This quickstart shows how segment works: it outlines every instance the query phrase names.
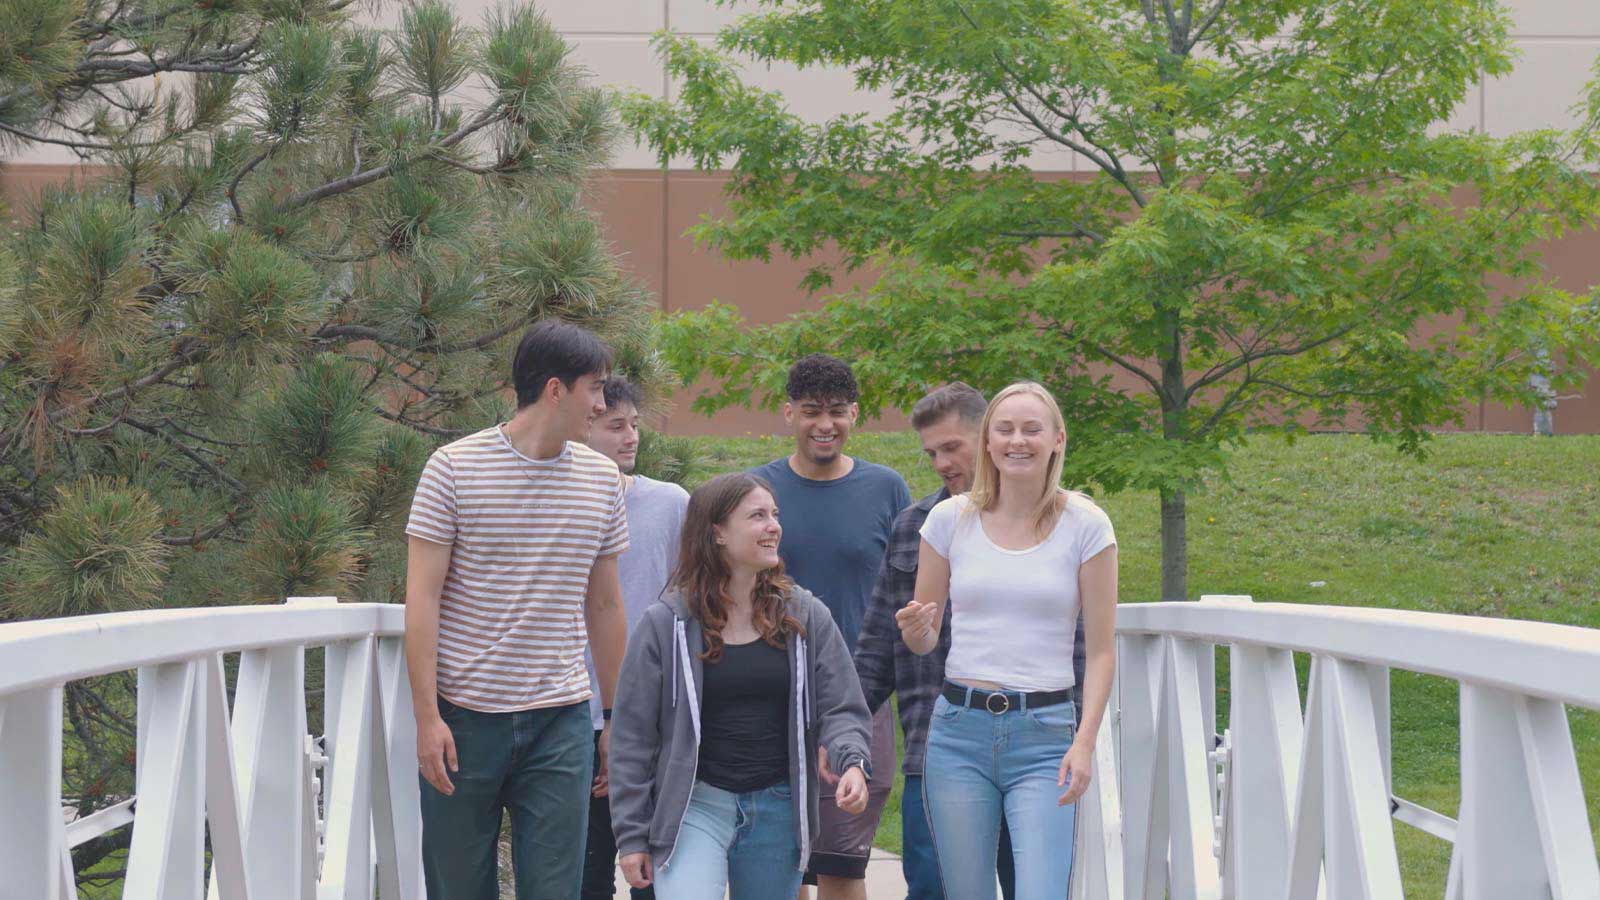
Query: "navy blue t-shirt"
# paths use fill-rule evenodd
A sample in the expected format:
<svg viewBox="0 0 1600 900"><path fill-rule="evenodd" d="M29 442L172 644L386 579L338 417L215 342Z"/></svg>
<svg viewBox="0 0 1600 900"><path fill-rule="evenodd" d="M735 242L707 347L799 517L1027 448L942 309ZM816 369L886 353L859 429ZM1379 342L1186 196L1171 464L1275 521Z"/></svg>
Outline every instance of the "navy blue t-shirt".
<svg viewBox="0 0 1600 900"><path fill-rule="evenodd" d="M877 577L896 515L911 503L909 488L894 469L856 459L850 473L839 479L822 481L805 478L794 472L786 457L750 470L773 485L782 531L779 551L787 574L798 584L817 595L829 609L853 655L865 607Z"/></svg>

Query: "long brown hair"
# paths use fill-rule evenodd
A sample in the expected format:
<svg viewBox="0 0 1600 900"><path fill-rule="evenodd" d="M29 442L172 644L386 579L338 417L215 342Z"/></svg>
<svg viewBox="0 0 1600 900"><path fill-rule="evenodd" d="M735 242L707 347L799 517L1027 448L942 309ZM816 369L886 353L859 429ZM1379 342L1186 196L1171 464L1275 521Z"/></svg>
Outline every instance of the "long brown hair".
<svg viewBox="0 0 1600 900"><path fill-rule="evenodd" d="M720 475L704 483L691 494L682 530L678 560L668 587L679 592L703 630L706 648L700 655L703 660L716 664L721 658L724 645L721 633L727 622L731 601L726 592L732 570L716 540L714 526L724 525L734 510L753 490L760 489L772 494L769 484L758 476L743 472ZM785 609L793 586L780 564L757 574L753 599L752 623L765 642L776 648L785 648L788 634L804 635L803 625Z"/></svg>

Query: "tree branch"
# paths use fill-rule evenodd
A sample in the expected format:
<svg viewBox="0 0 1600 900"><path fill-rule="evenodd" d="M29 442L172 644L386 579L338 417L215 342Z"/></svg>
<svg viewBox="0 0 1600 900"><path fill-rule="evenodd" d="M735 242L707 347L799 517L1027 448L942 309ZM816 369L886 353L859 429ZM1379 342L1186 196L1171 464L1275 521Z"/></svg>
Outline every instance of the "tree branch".
<svg viewBox="0 0 1600 900"><path fill-rule="evenodd" d="M1228 0L1215 0L1211 9L1203 14L1198 26L1190 35L1187 49L1192 50L1203 38L1206 32L1213 26L1227 6Z"/></svg>
<svg viewBox="0 0 1600 900"><path fill-rule="evenodd" d="M282 204L279 211L290 211L370 184L392 175L393 165L386 164L294 195ZM502 103L498 99L471 120L443 139L433 148L423 151L423 155L430 155L437 150L453 147L472 134L488 126L503 114Z"/></svg>
<svg viewBox="0 0 1600 900"><path fill-rule="evenodd" d="M992 58L1005 75L1066 121L1071 122L1088 143L1077 141L1047 124L1032 110L1027 107L1010 87L1003 83L998 85L1011 107L1026 118L1032 125L1048 138L1084 156L1119 183L1139 207L1146 207L1146 200L1114 155L1094 141L1076 118L1057 110L1016 74L1015 70L997 53L992 53ZM963 5L958 4L956 9L974 31L981 32L981 28Z"/></svg>
<svg viewBox="0 0 1600 900"><path fill-rule="evenodd" d="M435 355L482 349L510 334L518 328L526 326L528 322L523 319L514 319L509 322L483 335L469 340L447 344L439 344L429 340L415 343L387 334L369 326L353 325L331 325L320 327L313 337L322 340L337 340L342 339L367 340L407 350Z"/></svg>
<svg viewBox="0 0 1600 900"><path fill-rule="evenodd" d="M1134 363L1094 342L1073 333L1072 328L1060 328L1060 333L1066 338L1079 344L1146 382L1159 395L1162 390L1161 385L1156 376Z"/></svg>
<svg viewBox="0 0 1600 900"><path fill-rule="evenodd" d="M80 409L93 407L105 402L128 396L143 388L162 381L168 375L192 363L199 354L200 344L192 341L180 348L174 358L155 371L127 384L94 396L66 404L46 414L48 422L55 423L70 413ZM26 425L19 425L6 432L0 432L0 459L8 453L14 440L26 430Z"/></svg>
<svg viewBox="0 0 1600 900"><path fill-rule="evenodd" d="M222 521L202 532L196 532L190 536L178 537L163 537L159 539L164 545L176 547L194 546L210 540L221 534L234 524L230 517L225 517Z"/></svg>
<svg viewBox="0 0 1600 900"><path fill-rule="evenodd" d="M465 430L440 428L412 420L402 415L391 413L380 407L375 407L374 412L386 419L404 425L420 432L437 436L454 438L463 436L467 433Z"/></svg>
<svg viewBox="0 0 1600 900"><path fill-rule="evenodd" d="M204 469L215 478L226 484L237 493L242 495L248 493L247 486L193 449L156 426L131 418L125 418L125 423L136 429L159 438Z"/></svg>
<svg viewBox="0 0 1600 900"><path fill-rule="evenodd" d="M278 142L274 142L247 163L235 176L231 181L227 190L227 196L236 220L243 223L244 219L236 194L242 179L261 163L271 156L280 144Z"/></svg>
<svg viewBox="0 0 1600 900"><path fill-rule="evenodd" d="M1094 243L1099 244L1104 242L1105 237L1097 232L1081 226L1069 231L1004 231L996 232L997 236L1025 239L1040 239L1044 238L1067 239L1087 239Z"/></svg>
<svg viewBox="0 0 1600 900"><path fill-rule="evenodd" d="M1222 379L1238 369L1263 359L1296 356L1338 339L1356 328L1362 322L1353 321L1321 337L1290 347L1274 347L1244 355L1207 373L1188 387L1185 392L1186 400L1205 387Z"/></svg>

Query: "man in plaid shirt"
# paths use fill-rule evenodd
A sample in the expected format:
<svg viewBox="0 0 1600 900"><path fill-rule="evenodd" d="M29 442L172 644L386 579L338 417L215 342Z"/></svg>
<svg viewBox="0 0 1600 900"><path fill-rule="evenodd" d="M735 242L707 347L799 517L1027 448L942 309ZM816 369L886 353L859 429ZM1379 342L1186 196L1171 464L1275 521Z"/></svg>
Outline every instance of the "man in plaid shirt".
<svg viewBox="0 0 1600 900"><path fill-rule="evenodd" d="M937 649L925 655L914 654L901 639L894 615L913 599L921 542L920 529L935 504L970 489L980 443L979 432L987 404L982 394L964 383L954 382L930 392L913 407L912 421L932 466L944 483L941 488L902 511L895 521L877 581L865 611L854 660L869 709L875 713L892 692L898 695L898 713L904 740L902 813L903 871L908 887L908 900L944 900L936 854L923 803L922 773L931 710L944 682L945 661L950 648L950 607L947 603ZM998 863L1002 894L1008 900L1014 896L1009 835L1002 820ZM1079 692L1085 663L1083 621L1079 617L1073 664L1077 677L1073 699L1081 706Z"/></svg>

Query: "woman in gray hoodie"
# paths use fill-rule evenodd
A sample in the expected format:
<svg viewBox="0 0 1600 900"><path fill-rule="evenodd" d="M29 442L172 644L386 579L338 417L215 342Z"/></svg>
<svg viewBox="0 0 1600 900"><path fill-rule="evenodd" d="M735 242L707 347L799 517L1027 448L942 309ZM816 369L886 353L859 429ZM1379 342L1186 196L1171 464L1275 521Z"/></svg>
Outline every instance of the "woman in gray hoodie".
<svg viewBox="0 0 1600 900"><path fill-rule="evenodd" d="M616 696L608 765L613 826L624 876L634 888L653 884L660 900L719 898L750 900L795 896L817 832L818 777L828 782L841 809L857 813L866 806L871 721L847 648L828 610L817 598L785 577L777 551L781 528L770 488L755 475L737 473L716 477L692 493L684 523L678 564L662 602L649 609L630 637Z"/></svg>

